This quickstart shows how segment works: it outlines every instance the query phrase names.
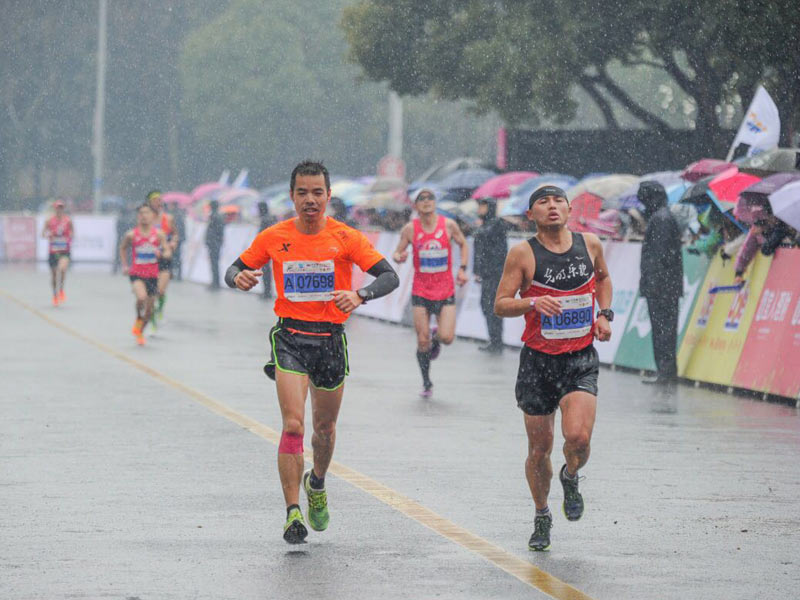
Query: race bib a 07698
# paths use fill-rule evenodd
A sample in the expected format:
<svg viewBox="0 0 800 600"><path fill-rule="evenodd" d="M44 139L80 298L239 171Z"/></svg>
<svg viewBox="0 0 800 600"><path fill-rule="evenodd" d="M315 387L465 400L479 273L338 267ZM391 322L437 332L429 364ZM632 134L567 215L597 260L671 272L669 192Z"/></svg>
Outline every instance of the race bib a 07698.
<svg viewBox="0 0 800 600"><path fill-rule="evenodd" d="M558 297L562 308L561 314L550 317L541 314L541 322L542 336L546 339L571 339L584 337L591 332L592 322L593 301L591 293L582 295Z"/></svg>
<svg viewBox="0 0 800 600"><path fill-rule="evenodd" d="M294 302L327 301L332 299L332 293L335 288L335 269L333 260L319 262L309 261L288 261L283 263L283 279L284 295L287 300Z"/></svg>

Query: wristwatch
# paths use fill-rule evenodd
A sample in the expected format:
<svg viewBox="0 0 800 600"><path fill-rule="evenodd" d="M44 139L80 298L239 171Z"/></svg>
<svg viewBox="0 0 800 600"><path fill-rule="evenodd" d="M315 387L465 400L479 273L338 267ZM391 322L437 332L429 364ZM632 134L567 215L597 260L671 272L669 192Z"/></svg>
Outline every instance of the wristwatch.
<svg viewBox="0 0 800 600"><path fill-rule="evenodd" d="M611 323L614 319L614 311L609 308L605 309L598 310L597 317L604 316Z"/></svg>
<svg viewBox="0 0 800 600"><path fill-rule="evenodd" d="M356 293L362 301L362 304L366 304L368 300L371 296L370 292L365 289L367 288L359 288Z"/></svg>

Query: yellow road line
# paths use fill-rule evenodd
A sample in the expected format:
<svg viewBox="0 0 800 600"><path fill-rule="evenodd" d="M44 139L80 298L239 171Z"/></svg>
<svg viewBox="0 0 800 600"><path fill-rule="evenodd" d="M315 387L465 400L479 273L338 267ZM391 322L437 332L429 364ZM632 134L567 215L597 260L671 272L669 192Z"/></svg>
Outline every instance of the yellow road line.
<svg viewBox="0 0 800 600"><path fill-rule="evenodd" d="M592 600L589 596L546 572L448 520L404 495L336 461L331 461L329 472L383 502L389 506L442 536L479 555L500 569L557 600ZM182 392L213 412L235 423L275 445L279 443L280 435L277 431L152 368L121 352L56 320L45 313L0 289L0 294L55 327L118 359L169 386ZM305 459L311 463L313 453L306 449Z"/></svg>

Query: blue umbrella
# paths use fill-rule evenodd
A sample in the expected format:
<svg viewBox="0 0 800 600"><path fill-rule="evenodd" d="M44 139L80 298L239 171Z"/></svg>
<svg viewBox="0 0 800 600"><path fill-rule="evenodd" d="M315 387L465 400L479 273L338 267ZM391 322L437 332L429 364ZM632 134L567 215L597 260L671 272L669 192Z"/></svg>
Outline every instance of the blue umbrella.
<svg viewBox="0 0 800 600"><path fill-rule="evenodd" d="M487 169L464 169L452 173L439 182L439 187L446 189L466 189L473 190L477 188L486 181L497 174Z"/></svg>
<svg viewBox="0 0 800 600"><path fill-rule="evenodd" d="M569 175L554 173L546 173L528 180L515 189L510 196L509 200L501 211L500 216L512 216L524 214L528 209L528 204L530 196L536 189L546 184L555 185L565 190L574 185L579 181L575 178Z"/></svg>

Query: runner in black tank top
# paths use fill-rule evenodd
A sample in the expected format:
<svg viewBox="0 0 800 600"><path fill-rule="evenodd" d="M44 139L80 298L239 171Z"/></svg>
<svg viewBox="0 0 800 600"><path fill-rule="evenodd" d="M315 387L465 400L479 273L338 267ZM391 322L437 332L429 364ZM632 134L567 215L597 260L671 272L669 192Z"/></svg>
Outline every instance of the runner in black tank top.
<svg viewBox="0 0 800 600"><path fill-rule="evenodd" d="M591 234L575 234L566 228L569 206L566 194L555 186L545 186L531 194L528 218L537 224L537 237L514 246L508 254L495 302L495 313L503 317L524 316L526 322L516 387L516 402L523 412L528 442L528 455L525 466L526 476L536 508L533 533L528 542L529 549L537 551L549 550L553 517L547 504L553 468L549 457L552 451L556 409L561 408L565 460L559 475L564 491L563 509L567 520L575 521L581 518L584 508L583 498L578 489L578 471L588 460L596 410L598 358L592 343L594 337L601 341L609 340L611 332L609 321L614 318L609 309L612 289L599 239ZM595 300L603 310L594 318Z"/></svg>

